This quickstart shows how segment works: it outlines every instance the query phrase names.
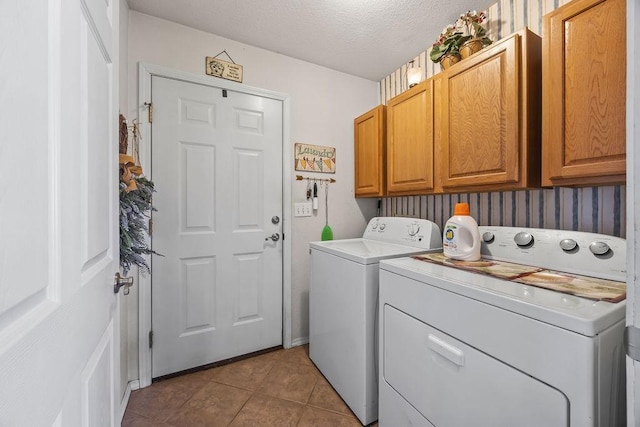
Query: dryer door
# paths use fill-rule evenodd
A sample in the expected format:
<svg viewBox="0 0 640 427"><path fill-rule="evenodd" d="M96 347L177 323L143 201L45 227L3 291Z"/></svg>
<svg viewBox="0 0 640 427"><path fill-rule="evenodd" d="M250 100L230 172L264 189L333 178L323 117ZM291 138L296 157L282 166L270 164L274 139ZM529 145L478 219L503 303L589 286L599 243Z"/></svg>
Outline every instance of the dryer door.
<svg viewBox="0 0 640 427"><path fill-rule="evenodd" d="M436 426L529 426L533 427L569 425L569 403L561 392L517 370L386 304L383 309L383 340L382 371L383 379L430 422Z"/></svg>

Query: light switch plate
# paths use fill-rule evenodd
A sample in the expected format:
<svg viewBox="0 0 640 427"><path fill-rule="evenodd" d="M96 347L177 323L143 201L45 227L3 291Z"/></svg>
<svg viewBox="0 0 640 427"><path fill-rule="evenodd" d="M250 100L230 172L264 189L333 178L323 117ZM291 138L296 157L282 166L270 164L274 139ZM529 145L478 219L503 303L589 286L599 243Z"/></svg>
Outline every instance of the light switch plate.
<svg viewBox="0 0 640 427"><path fill-rule="evenodd" d="M298 203L294 203L294 216L297 217L308 217L312 216L312 202L302 202Z"/></svg>

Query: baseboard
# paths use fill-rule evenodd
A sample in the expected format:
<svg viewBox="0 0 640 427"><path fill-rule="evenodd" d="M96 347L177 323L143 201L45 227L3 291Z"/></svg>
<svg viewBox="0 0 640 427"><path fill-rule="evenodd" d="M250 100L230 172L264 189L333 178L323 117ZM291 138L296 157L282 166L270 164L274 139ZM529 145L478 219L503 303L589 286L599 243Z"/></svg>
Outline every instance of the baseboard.
<svg viewBox="0 0 640 427"><path fill-rule="evenodd" d="M121 424L127 407L130 396L132 391L139 389L139 380L134 380L127 383L127 386L122 400L120 404L120 424Z"/></svg>
<svg viewBox="0 0 640 427"><path fill-rule="evenodd" d="M304 345L309 343L309 337L302 337L294 339L293 339L291 343L291 347L294 347Z"/></svg>

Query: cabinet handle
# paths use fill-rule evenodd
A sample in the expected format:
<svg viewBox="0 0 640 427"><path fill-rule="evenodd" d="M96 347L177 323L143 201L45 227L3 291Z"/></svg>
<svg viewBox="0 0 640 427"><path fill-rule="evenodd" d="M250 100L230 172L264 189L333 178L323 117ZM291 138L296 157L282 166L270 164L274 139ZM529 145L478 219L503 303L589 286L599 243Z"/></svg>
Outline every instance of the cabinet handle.
<svg viewBox="0 0 640 427"><path fill-rule="evenodd" d="M453 363L458 366L463 367L465 362L464 357L463 351L459 349L437 337L433 335L429 334L428 337L428 342L427 344L430 349Z"/></svg>

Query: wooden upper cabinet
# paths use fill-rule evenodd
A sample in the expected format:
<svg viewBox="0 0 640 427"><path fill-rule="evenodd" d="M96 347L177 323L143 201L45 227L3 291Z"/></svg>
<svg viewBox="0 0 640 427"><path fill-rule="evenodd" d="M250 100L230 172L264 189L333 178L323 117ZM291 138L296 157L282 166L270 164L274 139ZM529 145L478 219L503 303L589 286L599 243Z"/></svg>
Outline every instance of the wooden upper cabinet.
<svg viewBox="0 0 640 427"><path fill-rule="evenodd" d="M575 0L546 15L543 20L543 32L545 36L543 47L543 186L566 185L571 186L625 183L626 28L626 0Z"/></svg>
<svg viewBox="0 0 640 427"><path fill-rule="evenodd" d="M440 184L445 192L503 190L540 187L541 38L527 29L523 29L443 71L435 82L439 101L436 118L439 127L436 142Z"/></svg>
<svg viewBox="0 0 640 427"><path fill-rule="evenodd" d="M380 104L379 106L360 116L354 120L355 192L355 197L380 197L386 195L386 164L385 160L386 152L386 106Z"/></svg>
<svg viewBox="0 0 640 427"><path fill-rule="evenodd" d="M432 193L434 191L433 150L434 131L433 122L433 80L426 80L401 94L388 101L387 106L387 191L389 195L408 195Z"/></svg>

